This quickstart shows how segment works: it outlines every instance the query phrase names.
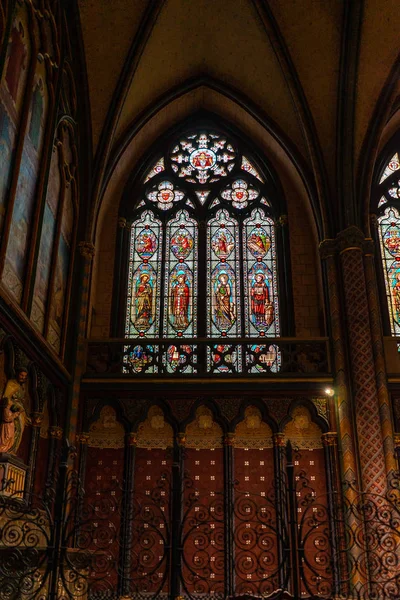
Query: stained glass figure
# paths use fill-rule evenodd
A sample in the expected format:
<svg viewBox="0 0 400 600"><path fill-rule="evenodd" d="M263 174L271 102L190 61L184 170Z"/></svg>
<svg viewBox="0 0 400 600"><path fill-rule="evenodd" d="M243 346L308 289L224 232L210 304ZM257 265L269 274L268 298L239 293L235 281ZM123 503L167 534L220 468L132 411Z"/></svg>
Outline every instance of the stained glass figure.
<svg viewBox="0 0 400 600"><path fill-rule="evenodd" d="M234 337L240 334L240 304L238 300L240 296L238 242L238 222L231 218L226 210L219 210L215 218L210 220L208 224L208 259L207 263L208 273L208 305L209 309L208 324L208 336L218 335Z"/></svg>
<svg viewBox="0 0 400 600"><path fill-rule="evenodd" d="M176 218L167 223L167 245L166 254L168 258L168 266L165 279L165 302L168 317L164 323L164 334L168 336L193 337L196 333L196 318L197 312L196 308L197 294L197 224L184 209L177 213Z"/></svg>
<svg viewBox="0 0 400 600"><path fill-rule="evenodd" d="M243 261L245 275L244 279L245 301L245 330L246 336L266 335L270 337L275 337L279 335L279 312L277 288L276 255L274 225L272 220L266 216L263 210L257 209L252 212L251 217L244 221L243 236Z"/></svg>
<svg viewBox="0 0 400 600"><path fill-rule="evenodd" d="M244 156L242 158L241 169L249 173L258 179L262 182L263 182L263 180L258 172L250 161Z"/></svg>
<svg viewBox="0 0 400 600"><path fill-rule="evenodd" d="M159 311L160 299L159 295L160 283L160 245L162 241L162 231L161 222L155 218L151 211L146 211L131 227L131 242L128 281L129 293L127 307L126 334L130 336L138 335L142 337L146 334L157 336L159 332Z"/></svg>
<svg viewBox="0 0 400 600"><path fill-rule="evenodd" d="M238 209L242 209L247 207L249 202L253 201L258 195L258 191L252 186L248 184L245 180L241 179L236 179L233 183L225 188L221 193L221 197L227 201L232 203L232 206Z"/></svg>
<svg viewBox="0 0 400 600"><path fill-rule="evenodd" d="M400 165L398 153L396 153L391 159L388 163L379 182L380 184L391 175L400 168Z"/></svg>
<svg viewBox="0 0 400 600"><path fill-rule="evenodd" d="M387 297L391 326L392 335L400 335L400 215L396 208L391 207L387 209L382 216L378 219L379 225L379 234L384 270Z"/></svg>
<svg viewBox="0 0 400 600"><path fill-rule="evenodd" d="M148 181L156 175L164 171L165 169L164 161L164 157L161 157L153 166L148 172L147 175L144 180L144 183L148 182Z"/></svg>
<svg viewBox="0 0 400 600"><path fill-rule="evenodd" d="M162 210L167 210L172 208L174 202L179 202L184 197L184 193L182 191L175 189L173 184L169 181L162 181L157 188L147 193L147 198L153 202L156 202L158 207Z"/></svg>
<svg viewBox="0 0 400 600"><path fill-rule="evenodd" d="M227 140L219 134L210 132L206 133L202 133L189 135L180 140L178 144L173 148L170 158L172 167L179 177L184 178L187 182L203 184L219 181L221 177L227 176L233 167L236 154L232 146L230 144L231 151L227 147Z"/></svg>

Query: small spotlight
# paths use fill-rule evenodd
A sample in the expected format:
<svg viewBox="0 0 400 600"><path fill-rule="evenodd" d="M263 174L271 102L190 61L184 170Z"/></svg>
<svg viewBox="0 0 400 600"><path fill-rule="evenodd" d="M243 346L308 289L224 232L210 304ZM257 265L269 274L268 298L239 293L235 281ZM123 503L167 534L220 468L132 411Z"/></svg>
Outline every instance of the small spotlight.
<svg viewBox="0 0 400 600"><path fill-rule="evenodd" d="M325 388L324 392L327 396L332 397L334 394L334 389L329 387Z"/></svg>

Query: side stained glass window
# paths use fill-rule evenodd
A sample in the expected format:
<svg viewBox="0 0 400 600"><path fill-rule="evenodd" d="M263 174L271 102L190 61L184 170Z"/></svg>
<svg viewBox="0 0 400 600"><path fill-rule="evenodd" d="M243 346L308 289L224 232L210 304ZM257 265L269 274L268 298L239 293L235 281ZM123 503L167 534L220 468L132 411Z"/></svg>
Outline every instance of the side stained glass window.
<svg viewBox="0 0 400 600"><path fill-rule="evenodd" d="M389 312L392 335L400 336L400 216L398 210L394 208L388 208L379 219L379 234L385 281L386 293Z"/></svg>
<svg viewBox="0 0 400 600"><path fill-rule="evenodd" d="M272 192L274 185L264 177L256 163L230 136L210 128L199 128L177 136L161 157L159 151L142 176L141 185L137 187L132 205L129 251L125 328L126 346L126 371L138 373L199 373L204 370L211 373L254 373L277 372L280 367L280 350L272 340L280 335L278 259L275 225L277 203Z"/></svg>
<svg viewBox="0 0 400 600"><path fill-rule="evenodd" d="M400 170L399 156L396 151L391 157L380 176L379 181L377 203L376 207L378 227L378 233L384 280L385 284L385 290L391 334L395 336L400 336Z"/></svg>

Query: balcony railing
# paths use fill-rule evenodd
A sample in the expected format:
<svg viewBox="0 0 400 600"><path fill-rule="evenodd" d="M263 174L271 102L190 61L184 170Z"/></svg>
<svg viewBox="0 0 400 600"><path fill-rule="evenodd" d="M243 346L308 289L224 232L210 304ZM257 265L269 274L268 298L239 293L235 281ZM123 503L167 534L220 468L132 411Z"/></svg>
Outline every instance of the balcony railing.
<svg viewBox="0 0 400 600"><path fill-rule="evenodd" d="M123 339L88 340L86 377L104 377L127 376L153 377L162 376L173 377L177 375L188 377L224 377L256 375L276 377L289 376L330 376L330 370L328 338L307 339L285 338L259 338L250 340L246 338L233 338L184 340L180 338L158 339Z"/></svg>

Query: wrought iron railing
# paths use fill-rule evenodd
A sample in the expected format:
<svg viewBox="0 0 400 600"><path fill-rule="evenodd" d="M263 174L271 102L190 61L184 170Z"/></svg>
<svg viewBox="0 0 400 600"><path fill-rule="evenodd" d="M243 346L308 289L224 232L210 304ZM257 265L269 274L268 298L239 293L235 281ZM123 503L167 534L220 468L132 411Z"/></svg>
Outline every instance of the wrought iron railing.
<svg viewBox="0 0 400 600"><path fill-rule="evenodd" d="M161 339L121 339L89 340L87 346L87 356L86 375L100 377L121 376L170 376L183 375L186 377L235 376L261 375L274 377L285 376L308 377L329 375L331 370L330 365L328 339L266 338L249 339L243 338L232 338L184 340L180 338Z"/></svg>
<svg viewBox="0 0 400 600"><path fill-rule="evenodd" d="M387 492L381 495L346 489L342 493L316 494L305 471L295 471L296 457L288 444L283 479L261 495L239 489L236 483L228 493L232 496L231 509L223 495L198 495L196 480L187 472L180 472L177 464L158 479L148 491L135 490L133 495L117 483L105 493L92 495L83 489L75 472L68 467L67 460L61 461L59 477L53 488L46 489L43 497L0 496L0 600L142 600L175 599L178 594L187 600L219 598L317 599L348 598L355 600L397 600L400 596L400 523L399 474L394 475ZM226 581L229 569L234 573L230 588Z"/></svg>

